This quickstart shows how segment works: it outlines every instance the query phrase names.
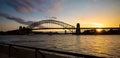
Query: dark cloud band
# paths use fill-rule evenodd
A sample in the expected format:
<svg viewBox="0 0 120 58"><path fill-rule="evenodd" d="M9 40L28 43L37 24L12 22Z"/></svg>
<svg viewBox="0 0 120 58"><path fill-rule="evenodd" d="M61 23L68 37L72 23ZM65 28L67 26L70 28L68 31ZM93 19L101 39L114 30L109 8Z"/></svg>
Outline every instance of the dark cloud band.
<svg viewBox="0 0 120 58"><path fill-rule="evenodd" d="M23 24L28 25L34 22L32 21L24 21L24 19L18 18L10 15L1 11L0 12L0 16L4 17L10 20L13 20L19 23Z"/></svg>
<svg viewBox="0 0 120 58"><path fill-rule="evenodd" d="M18 12L29 12L27 13L37 11L45 13L52 13L59 12L61 8L62 7L60 7L63 0L11 0L13 1L9 0L1 0L0 3L0 4L3 3L4 3L8 6L12 8Z"/></svg>
<svg viewBox="0 0 120 58"><path fill-rule="evenodd" d="M60 6L63 0L0 0L0 7L3 7L4 5L8 6L13 9L16 10L16 11L22 13L20 12L25 13L27 13L25 12L30 13L36 11L37 11L45 13L55 13L60 11L61 7ZM34 22L31 21L27 21L27 22L23 19L12 16L7 13L2 11L4 9L0 8L0 16L4 17L10 20L13 20L19 23L28 25Z"/></svg>

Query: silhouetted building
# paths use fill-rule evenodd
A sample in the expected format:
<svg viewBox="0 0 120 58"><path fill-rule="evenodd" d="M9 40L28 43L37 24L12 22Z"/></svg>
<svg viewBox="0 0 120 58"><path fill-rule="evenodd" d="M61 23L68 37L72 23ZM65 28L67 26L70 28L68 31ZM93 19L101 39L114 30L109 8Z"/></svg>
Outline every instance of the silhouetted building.
<svg viewBox="0 0 120 58"><path fill-rule="evenodd" d="M18 35L19 34L23 35L21 34L27 34L31 33L32 30L29 28L20 26L19 29Z"/></svg>
<svg viewBox="0 0 120 58"><path fill-rule="evenodd" d="M81 33L80 29L80 25L81 24L77 23L76 28L76 34L79 35Z"/></svg>

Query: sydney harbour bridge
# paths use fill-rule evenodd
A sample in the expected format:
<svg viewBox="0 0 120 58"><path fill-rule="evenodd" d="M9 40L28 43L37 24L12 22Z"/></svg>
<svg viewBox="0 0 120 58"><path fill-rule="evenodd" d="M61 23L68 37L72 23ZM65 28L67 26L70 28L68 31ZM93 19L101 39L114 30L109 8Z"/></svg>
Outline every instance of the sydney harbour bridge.
<svg viewBox="0 0 120 58"><path fill-rule="evenodd" d="M120 30L120 26L118 27L80 27L80 23L77 23L76 26L74 26L70 24L60 21L56 20L52 20L48 19L50 20L44 20L36 22L33 23L28 26L28 28L29 28L33 30L40 30L53 29L66 29L73 33L80 34L82 29L91 29L89 30L95 29L93 30L98 29L104 29L102 30L107 29L113 29L111 30L116 29ZM58 27L53 28L49 27L51 28L46 28L44 27L40 28L36 28L34 27L42 26L42 24L47 24L45 23L51 24L55 24L61 26L61 28L56 28Z"/></svg>
<svg viewBox="0 0 120 58"><path fill-rule="evenodd" d="M43 20L41 21L35 22L28 26L30 28L34 30L38 30L49 29L67 29L71 32L75 32L72 30L75 29L75 26L73 26L69 24L59 21L55 20ZM45 23L51 24L55 24L61 26L63 28L44 28L44 26L41 28L34 28L40 26L43 24L47 24ZM48 25L48 27L49 27L49 26Z"/></svg>

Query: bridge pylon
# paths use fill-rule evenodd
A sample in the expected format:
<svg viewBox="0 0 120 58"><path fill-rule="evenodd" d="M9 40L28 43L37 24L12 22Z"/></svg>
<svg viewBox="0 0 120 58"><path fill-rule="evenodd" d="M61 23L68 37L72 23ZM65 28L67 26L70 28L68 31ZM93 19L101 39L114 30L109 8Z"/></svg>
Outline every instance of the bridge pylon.
<svg viewBox="0 0 120 58"><path fill-rule="evenodd" d="M81 34L80 25L81 24L77 23L76 28L76 33L77 35Z"/></svg>

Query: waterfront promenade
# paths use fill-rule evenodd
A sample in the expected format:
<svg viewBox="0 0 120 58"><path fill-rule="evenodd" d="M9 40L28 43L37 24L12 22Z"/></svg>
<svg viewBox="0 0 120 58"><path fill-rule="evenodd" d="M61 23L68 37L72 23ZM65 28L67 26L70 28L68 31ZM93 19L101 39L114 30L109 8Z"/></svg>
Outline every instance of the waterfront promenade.
<svg viewBox="0 0 120 58"><path fill-rule="evenodd" d="M38 48L26 46L12 44L4 43L0 43L0 56L1 54L0 58L73 58L77 57L92 58L104 58L102 57L90 55L79 54L70 52L60 51L48 49Z"/></svg>

